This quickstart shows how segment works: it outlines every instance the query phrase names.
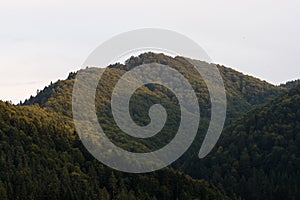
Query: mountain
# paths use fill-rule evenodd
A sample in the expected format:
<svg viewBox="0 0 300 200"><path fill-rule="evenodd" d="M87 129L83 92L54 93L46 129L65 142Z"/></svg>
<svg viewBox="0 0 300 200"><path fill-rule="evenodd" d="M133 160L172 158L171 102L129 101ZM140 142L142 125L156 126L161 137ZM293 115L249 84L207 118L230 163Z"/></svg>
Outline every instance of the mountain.
<svg viewBox="0 0 300 200"><path fill-rule="evenodd" d="M168 114L168 118L163 130L154 137L147 139L139 139L131 137L124 133L119 129L114 120L111 112L110 101L111 96L114 86L123 74L135 67L140 65L154 62L167 65L177 70L187 78L191 84L198 98L201 112L201 118L199 130L194 142L187 153L173 165L177 168L181 166L187 158L189 158L198 151L209 126L210 114L210 102L208 90L205 83L194 67L185 59L181 57L177 57L173 58L162 54L144 53L137 57L132 57L126 61L124 65L119 63L108 66L103 74L100 82L101 86L97 88L96 108L97 114L105 132L111 140L125 149L136 152L146 152L158 149L169 143L175 135L180 123L180 108L173 93L165 88L157 85L149 85L142 87L135 93L131 99L131 111L133 119L137 124L144 125L148 124L150 120L148 113L150 106L157 103L161 103L166 109ZM286 89L282 87L275 86L266 82L250 76L245 75L234 70L223 66L217 65L224 82L227 96L227 113L226 124L230 124L235 119L258 105L266 103L283 93ZM56 112L68 117L72 118L72 91L76 73L70 73L67 80L57 82L46 87L35 96L25 101L23 105L32 105L36 104L48 110ZM102 69L90 67L81 71L88 77L92 76ZM204 61L202 65L208 65Z"/></svg>
<svg viewBox="0 0 300 200"><path fill-rule="evenodd" d="M260 80L251 76L245 75L225 66L217 65L217 66L224 81L227 95L228 105L227 119L232 119L249 110L256 105L266 103L273 99L286 90L284 87L279 87ZM111 92L112 87L121 75L133 68L140 65L156 62L157 63L167 65L177 70L187 78L195 90L197 96L200 96L199 101L200 106L209 107L209 95L206 85L194 67L185 59L181 57L177 57L173 58L162 54L149 53L145 53L136 57L132 57L126 61L125 65L118 63L107 67L104 74L111 76L102 83L104 88L108 89L108 91L101 91L101 98L104 98L102 92L106 93L105 98L110 99L109 92ZM57 82L46 87L35 96L25 101L22 105L30 105L37 104L68 116L71 116L71 105L72 89L76 73L70 73L67 80ZM156 91L161 91L164 89L155 87ZM94 73L90 69L89 73ZM207 64L204 61L203 64Z"/></svg>
<svg viewBox="0 0 300 200"><path fill-rule="evenodd" d="M123 173L116 171L104 166L95 159L87 152L74 132L74 127L72 123L68 118L64 116L37 106L17 106L4 102L0 102L0 199L103 199L194 199L198 198L203 199L230 199L223 191L203 180L196 180L180 172L176 172L169 168L153 173L139 175Z"/></svg>
<svg viewBox="0 0 300 200"><path fill-rule="evenodd" d="M288 192L284 185L284 180L288 180L288 187L299 181L296 174L290 177L287 169L278 168L275 172L267 168L272 166L272 162L285 163L298 155L277 161L279 155L290 156L280 149L278 155L267 157L273 151L272 147L278 144L273 142L268 143L276 132L282 143L288 144L293 139L283 137L284 131L267 133L268 128L263 128L257 133L243 124L249 122L249 127L253 126L259 128L258 124L273 127L277 124L282 125L274 119L264 115L266 122L248 121L255 112L261 112L267 108L277 105L279 114L284 114L279 110L284 108L280 103L291 91L287 87L273 85L250 76L245 75L225 66L217 65L224 82L227 95L227 113L226 126L217 147L206 158L199 160L197 156L200 147L208 127L210 116L210 102L208 90L201 77L191 64L181 57L173 58L162 54L146 53L127 60L125 64L117 63L106 68L96 92L96 110L99 121L108 137L116 144L125 149L135 152L148 152L159 148L170 142L176 133L180 119L180 111L178 103L173 93L164 87L154 84L150 84L140 88L133 95L130 102L130 112L134 121L140 125L145 125L151 122L147 112L152 104L161 103L166 109L168 116L165 126L158 135L147 139L139 139L131 137L118 128L111 113L110 100L113 88L121 76L138 65L154 62L167 65L177 70L188 79L198 97L201 114L200 128L194 142L187 152L176 162L172 166L159 171L141 175L121 173L106 167L92 157L83 146L75 131L72 118L72 91L75 78L77 73L70 73L67 79L58 81L47 86L34 97L30 98L20 105L16 106L0 101L0 127L1 155L0 165L1 171L0 192L5 193L11 199L20 199L23 195L32 198L54 198L63 197L69 199L95 198L110 199L196 199L254 199L275 199L281 197L281 189L290 200L297 196L297 184ZM257 155L248 150L247 144L260 147L260 151L256 152L261 160L255 160ZM81 71L87 75L91 75L100 69L90 67ZM297 118L285 118L289 121L293 120L297 122ZM268 148L262 149L263 144L269 144ZM278 174L281 169L284 176ZM256 187L261 183L263 187ZM264 164L268 161L269 165Z"/></svg>
<svg viewBox="0 0 300 200"><path fill-rule="evenodd" d="M174 94L165 88L157 85L148 85L139 89L131 99L131 113L136 113L132 117L137 124L144 125L149 123L148 108L155 103L162 103L169 115L166 125L159 135L147 141L129 137L120 130L114 121L111 112L110 103L110 99L114 86L122 75L133 68L140 65L154 62L167 65L177 70L187 78L191 84L198 98L201 112L201 123L195 143L191 148L198 148L201 143L209 125L210 113L210 100L208 90L205 83L194 67L185 59L181 57L177 57L173 58L162 54L144 53L137 57L132 57L126 61L125 65L118 63L107 67L100 82L101 86L97 88L97 95L96 102L97 114L101 119L103 126L108 128L103 131L108 132L108 136L124 148L133 150L139 152L143 152L156 149L165 145L173 138L176 130L180 121L180 110ZM224 80L227 98L227 124L255 106L268 102L276 97L287 89L279 87L249 76L243 74L226 67L217 65ZM37 104L41 107L64 115L70 117L72 116L72 92L74 80L76 73L70 73L67 80L57 82L46 87L35 96L25 101L23 105L32 105ZM81 70L89 76L94 75L97 70L102 70L97 68L90 68ZM203 61L203 65L208 64ZM179 161L178 166L182 162Z"/></svg>
<svg viewBox="0 0 300 200"><path fill-rule="evenodd" d="M203 160L191 159L194 163L187 163L184 171L196 178L204 178L223 188L232 195L233 194L243 197L245 199L300 199L300 86L297 86L278 98L263 106L259 106L240 118L230 125L226 127L220 139L213 152Z"/></svg>
<svg viewBox="0 0 300 200"><path fill-rule="evenodd" d="M299 85L300 85L300 79L296 79L298 80L289 81L285 83L280 85L282 87L289 89L293 88Z"/></svg>

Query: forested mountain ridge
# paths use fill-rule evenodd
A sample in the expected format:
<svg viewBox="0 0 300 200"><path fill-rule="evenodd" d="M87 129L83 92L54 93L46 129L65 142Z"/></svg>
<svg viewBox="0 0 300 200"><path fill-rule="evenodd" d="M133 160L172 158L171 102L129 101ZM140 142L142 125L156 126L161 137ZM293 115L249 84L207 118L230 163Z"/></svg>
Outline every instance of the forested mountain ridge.
<svg viewBox="0 0 300 200"><path fill-rule="evenodd" d="M198 97L201 114L201 122L196 139L188 152L178 162L173 164L177 167L181 166L185 159L198 151L208 127L210 115L210 103L209 94L206 85L197 71L187 60L181 57L177 57L173 58L162 54L146 53L136 57L132 57L126 61L125 65L119 63L108 66L103 74L100 82L101 86L97 88L96 101L97 114L107 135L115 142L123 148L131 151L140 152L152 151L161 147L170 142L177 130L180 119L180 111L174 95L163 87L157 85L142 87L131 99L131 113L134 113L133 118L138 124L144 125L149 123L148 108L155 103L162 103L167 110L168 114L168 120L163 130L157 136L147 140L138 139L130 137L122 132L114 122L110 106L110 98L112 93L113 87L124 73L139 65L153 62L167 65L177 70L186 77L193 87ZM273 99L287 89L278 87L250 76L244 75L229 68L217 65L224 80L227 98L227 124L234 120L242 114L252 109L254 106L265 103ZM60 113L71 118L72 116L72 87L77 73L70 73L67 80L57 82L46 87L35 96L25 101L23 105L31 105L36 104L48 110ZM96 70L103 70L96 68L90 68L81 70L89 77L94 74ZM204 65L208 63L203 62Z"/></svg>
<svg viewBox="0 0 300 200"><path fill-rule="evenodd" d="M290 89L298 86L299 84L300 86L300 79L296 79L298 80L289 81L283 84L280 84L280 86L285 88Z"/></svg>
<svg viewBox="0 0 300 200"><path fill-rule="evenodd" d="M116 171L104 166L95 159L87 152L74 132L74 126L65 117L37 106L16 106L9 103L0 101L0 199L123 199L203 199L229 199L223 191L203 180L196 180L182 173L167 168L157 172L139 175L123 173Z"/></svg>
<svg viewBox="0 0 300 200"><path fill-rule="evenodd" d="M251 109L253 106L266 103L273 99L286 90L286 88L272 85L272 84L260 80L254 77L243 74L225 66L217 65L224 82L226 91L228 104L227 117L230 120ZM200 96L199 101L200 106L209 107L209 96L206 85L197 71L187 60L181 57L177 57L173 58L162 54L149 53L145 53L136 57L132 57L126 61L125 65L119 63L106 67L106 73L112 75L103 84L106 89L110 90L115 83L122 74L136 66L154 62L167 65L177 70L185 76L195 89L196 93ZM71 111L72 89L76 73L71 72L66 80L60 80L57 82L46 87L35 96L30 98L23 103L23 105L30 105L37 104L63 114L71 117ZM100 98L110 98L109 96L101 97L104 95L100 94ZM159 91L161 89L155 88Z"/></svg>
<svg viewBox="0 0 300 200"><path fill-rule="evenodd" d="M171 92L157 85L149 85L138 90L131 100L133 119L139 124L149 124L148 107L158 102L163 104L169 114L167 123L160 136L149 141L139 140L132 140L116 127L110 111L110 98L113 87L119 78L129 70L138 65L153 62L166 64L182 73L190 82L197 95L201 111L201 119L198 137L192 146L178 162L174 163L173 167L176 171L170 168L147 174L139 175L132 175L115 171L103 165L94 159L84 148L75 132L72 120L72 88L77 73L70 73L68 78L49 85L19 106L15 106L8 103L0 102L0 145L1 153L0 164L1 172L0 191L11 199L20 199L24 194L30 198L47 198L51 199L61 197L68 199L80 199L84 198L97 199L234 199L240 198L245 199L280 199L285 195L286 199L292 199L298 196L298 173L291 173L282 167L277 165L291 161L291 170L298 166L296 149L298 140L292 136L288 138L282 135L286 131L282 127L280 135L274 130L282 125L287 128L287 134L294 135L298 130L284 125L291 120L298 124L298 114L293 114L297 109L297 89L289 90L283 86L276 86L217 64L224 81L228 100L227 124L218 144L208 157L199 160L197 155L203 136L206 132L210 115L210 105L208 91L201 77L186 60L181 57L172 58L161 54L146 53L136 57L132 57L124 64L115 64L107 67L100 82L101 86L97 88L97 96L96 105L98 117L110 139L125 149L141 152L156 149L169 142L178 127L178 103ZM265 114L273 111L279 112L281 121L276 121L275 117L269 117ZM253 118L253 113L264 116L266 123L264 128L264 120L257 123ZM82 69L87 75L98 68ZM287 112L293 115L284 119L282 115ZM278 160L278 152L287 157ZM273 165L279 168L275 170L268 170ZM295 106L293 110L289 109L291 103ZM252 131L251 126L257 127ZM281 150L288 147L288 151ZM287 145L292 142L291 148ZM267 112L268 107L273 108ZM285 188L284 181L288 183ZM192 178L183 173L188 173ZM283 111L279 108L287 109ZM271 134L266 131L271 130Z"/></svg>
<svg viewBox="0 0 300 200"><path fill-rule="evenodd" d="M194 177L204 178L222 186L227 192L240 196L246 199L300 199L300 95L300 86L297 86L268 104L263 106L259 106L226 127L218 143L210 154L200 162L197 158L191 159L183 170Z"/></svg>

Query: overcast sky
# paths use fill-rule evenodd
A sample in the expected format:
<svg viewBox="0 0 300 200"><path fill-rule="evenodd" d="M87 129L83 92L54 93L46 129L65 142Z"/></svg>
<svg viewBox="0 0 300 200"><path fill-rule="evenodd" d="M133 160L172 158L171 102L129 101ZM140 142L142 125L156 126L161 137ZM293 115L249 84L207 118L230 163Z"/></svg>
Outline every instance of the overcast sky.
<svg viewBox="0 0 300 200"><path fill-rule="evenodd" d="M104 41L117 34L139 28L165 28L181 33L191 38L204 48L213 61L276 84L300 77L300 5L299 0L250 0L246 1L238 0L154 0L148 1L136 0L10 0L0 0L0 93L0 99L18 102L35 94L37 89L42 89L52 81L66 78L69 72L78 70L91 51Z"/></svg>

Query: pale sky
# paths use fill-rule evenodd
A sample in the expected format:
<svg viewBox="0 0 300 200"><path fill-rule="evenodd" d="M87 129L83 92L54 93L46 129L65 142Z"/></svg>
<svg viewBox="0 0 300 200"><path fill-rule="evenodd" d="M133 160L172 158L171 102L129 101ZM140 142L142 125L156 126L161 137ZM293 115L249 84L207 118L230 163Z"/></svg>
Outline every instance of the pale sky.
<svg viewBox="0 0 300 200"><path fill-rule="evenodd" d="M158 0L145 1L139 0L18 0L0 0L0 93L0 100L11 100L16 103L27 98L31 95L35 95L37 89L42 89L52 81L66 78L69 72L78 70L91 51L103 42L115 35L128 31L140 28L162 28L172 30L185 35L198 43L208 54L215 63L220 63L245 73L255 76L272 83L277 84L290 80L300 78L300 26L300 1L294 0L246 0Z"/></svg>

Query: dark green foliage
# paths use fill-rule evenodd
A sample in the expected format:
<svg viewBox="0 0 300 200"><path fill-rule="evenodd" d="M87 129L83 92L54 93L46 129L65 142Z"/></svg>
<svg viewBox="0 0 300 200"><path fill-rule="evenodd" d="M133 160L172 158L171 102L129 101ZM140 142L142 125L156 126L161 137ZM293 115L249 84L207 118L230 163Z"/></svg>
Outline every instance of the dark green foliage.
<svg viewBox="0 0 300 200"><path fill-rule="evenodd" d="M236 194L246 199L300 199L300 87L298 86L265 106L260 106L239 119L225 129L218 144L208 157L202 160L198 160L194 158L192 163L185 168L185 171L194 177L207 179L220 186L232 195Z"/></svg>
<svg viewBox="0 0 300 200"><path fill-rule="evenodd" d="M7 194L7 190L2 181L0 181L0 200L4 200L8 199Z"/></svg>
<svg viewBox="0 0 300 200"><path fill-rule="evenodd" d="M144 125L149 123L148 111L151 105L157 103L162 103L168 112L168 119L165 127L158 135L147 140L133 138L124 133L118 128L113 119L110 106L110 99L114 86L122 75L127 71L139 65L154 62L167 65L177 70L189 80L195 91L198 97L201 115L200 128L195 143L191 149L194 151L199 148L208 127L210 116L210 97L206 85L196 70L191 64L181 57L172 58L162 54L146 53L136 57L132 57L126 61L126 65L118 64L109 66L105 71L99 84L97 92L96 104L99 120L105 132L115 143L128 150L136 152L144 152L157 149L168 143L176 133L180 120L179 107L175 96L164 87L151 84L140 88L131 99L131 113L133 118L137 124ZM223 77L227 94L228 106L226 123L229 123L236 118L242 113L249 111L253 106L265 103L282 93L284 89L272 85L268 83L252 77L244 75L231 69L222 66L218 66L220 72ZM71 117L71 111L72 89L75 73L71 73L66 81L59 81L47 87L36 96L25 101L23 105L30 105L37 104L49 110ZM89 68L84 70L88 75L99 69L93 68ZM178 161L176 165L180 165L181 161ZM190 155L185 156L190 157Z"/></svg>
<svg viewBox="0 0 300 200"><path fill-rule="evenodd" d="M289 81L284 84L282 84L279 86L289 89L299 86L297 85L300 85L300 79L296 79L298 80Z"/></svg>
<svg viewBox="0 0 300 200"><path fill-rule="evenodd" d="M24 102L23 105L32 105L37 104L41 107L47 108L48 110L57 112L58 113L62 114L69 117L72 117L72 90L74 79L74 73L70 73L68 79L63 81L60 81L60 80L55 83L45 87L42 91L37 94L36 97L32 97Z"/></svg>
<svg viewBox="0 0 300 200"><path fill-rule="evenodd" d="M193 87L199 99L199 104L202 109L201 112L204 117L209 115L210 100L207 88L201 77L191 64L181 57L177 57L173 58L162 54L144 53L137 57L132 57L126 61L126 65L118 63L107 67L103 76L104 82L100 83L97 97L110 104L110 94L117 80L127 71L139 65L156 62L162 64L167 65L177 70L187 78ZM228 113L228 120L238 117L240 114L250 110L253 105L263 104L268 102L282 93L285 89L282 87L278 87L250 76L245 75L229 68L223 66L217 65L224 80L228 101L229 108ZM46 87L34 97L32 97L24 102L23 105L30 105L37 104L41 106L71 117L72 86L77 73L71 72L66 81L59 81ZM152 92L159 96L164 95L164 87L157 87L149 86L142 92L145 92L144 96ZM88 68L89 73L92 73L93 69Z"/></svg>
<svg viewBox="0 0 300 200"><path fill-rule="evenodd" d="M222 191L202 180L195 180L187 176L169 169L165 169L155 173L151 173L140 175L121 173L105 167L91 156L85 149L74 132L72 121L68 118L37 106L16 106L0 101L0 199L57 199L59 198L68 199L173 199L180 198L183 194L193 199L197 198L206 199L229 199Z"/></svg>
<svg viewBox="0 0 300 200"><path fill-rule="evenodd" d="M137 57L132 57L123 65L118 63L107 68L97 90L96 106L99 122L111 140L122 148L137 152L145 152L157 149L169 142L177 131L179 120L178 103L173 93L161 86L150 84L137 90L131 100L130 110L132 117L137 124L144 125L149 123L148 111L150 106L156 103L162 103L168 112L168 119L165 127L158 135L147 140L132 138L121 131L116 125L111 115L110 98L113 87L119 78L127 71L141 64L154 62L168 65L177 70L189 80L197 95L201 112L201 121L197 137L191 147L177 162L173 164L173 168L189 173L193 178L169 168L152 173L140 175L122 173L109 169L92 158L82 145L75 132L72 122L72 88L76 74L71 72L67 80L54 83L38 93L36 97L32 97L24 102L23 106L14 106L7 103L0 102L0 174L0 192L5 190L9 199L19 199L25 195L29 198L104 199L226 199L223 189L234 199L241 197L247 199L296 199L299 195L299 165L300 147L299 121L300 117L299 108L298 90L294 90L269 104L264 105L288 90L283 87L278 87L250 76L245 75L223 66L218 66L225 83L228 103L227 120L227 127L214 151L206 159L198 160L197 154L207 129L210 117L210 100L206 85L197 72L186 60L180 57L171 58L162 54L145 53ZM92 73L95 68L89 68L85 73ZM248 112L247 116L237 119ZM256 106L260 107L251 111Z"/></svg>

